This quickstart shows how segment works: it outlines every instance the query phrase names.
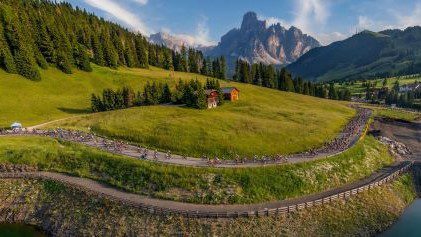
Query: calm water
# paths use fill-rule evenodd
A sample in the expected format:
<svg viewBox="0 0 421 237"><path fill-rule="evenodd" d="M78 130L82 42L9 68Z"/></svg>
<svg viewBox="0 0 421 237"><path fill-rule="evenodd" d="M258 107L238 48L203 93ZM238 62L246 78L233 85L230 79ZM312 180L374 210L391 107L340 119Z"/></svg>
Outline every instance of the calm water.
<svg viewBox="0 0 421 237"><path fill-rule="evenodd" d="M0 237L45 237L46 235L32 226L21 224L0 224Z"/></svg>
<svg viewBox="0 0 421 237"><path fill-rule="evenodd" d="M413 204L406 209L404 213L396 223L387 231L379 235L379 237L396 237L400 236L411 237L421 237L421 199L417 199Z"/></svg>

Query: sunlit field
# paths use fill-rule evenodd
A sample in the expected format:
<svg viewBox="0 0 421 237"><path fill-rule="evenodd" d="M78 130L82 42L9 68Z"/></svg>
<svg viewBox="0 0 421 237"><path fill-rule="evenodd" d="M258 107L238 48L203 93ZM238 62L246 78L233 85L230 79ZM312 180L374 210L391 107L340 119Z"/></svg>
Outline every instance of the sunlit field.
<svg viewBox="0 0 421 237"><path fill-rule="evenodd" d="M95 132L112 137L126 140L159 150L170 150L175 153L195 156L208 155L216 155L222 158L236 154L250 156L255 155L269 155L294 153L321 146L336 136L347 122L356 112L345 103L268 89L251 85L221 81L222 86L234 86L240 89L240 100L233 103L229 102L220 107L210 110L199 110L173 106L157 106L141 107L82 116L90 113L90 93L99 93L105 88L119 88L128 84L137 91L148 81L168 82L171 86L180 79L187 80L198 79L204 82L206 78L197 74L171 72L155 68L147 69L132 69L122 68L118 70L94 66L94 72L90 73L78 71L71 75L64 74L55 69L42 71L42 82L33 82L17 76L0 72L0 80L2 85L0 93L0 125L6 127L16 120L27 126L42 123L61 118L74 117L49 125L51 127L63 127L86 130L90 128Z"/></svg>

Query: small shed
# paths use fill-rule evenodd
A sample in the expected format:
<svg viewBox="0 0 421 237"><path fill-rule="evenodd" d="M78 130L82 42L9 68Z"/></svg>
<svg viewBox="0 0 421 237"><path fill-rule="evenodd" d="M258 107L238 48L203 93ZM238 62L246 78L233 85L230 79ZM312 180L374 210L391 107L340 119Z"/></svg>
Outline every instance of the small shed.
<svg viewBox="0 0 421 237"><path fill-rule="evenodd" d="M21 123L15 122L12 124L10 125L12 126L10 126L12 130L21 129L23 128Z"/></svg>
<svg viewBox="0 0 421 237"><path fill-rule="evenodd" d="M217 107L217 106L219 102L218 96L218 92L215 90L206 90L207 101L208 109L213 108Z"/></svg>
<svg viewBox="0 0 421 237"><path fill-rule="evenodd" d="M225 87L221 89L224 95L225 100L235 101L239 99L239 93L240 91L235 87Z"/></svg>

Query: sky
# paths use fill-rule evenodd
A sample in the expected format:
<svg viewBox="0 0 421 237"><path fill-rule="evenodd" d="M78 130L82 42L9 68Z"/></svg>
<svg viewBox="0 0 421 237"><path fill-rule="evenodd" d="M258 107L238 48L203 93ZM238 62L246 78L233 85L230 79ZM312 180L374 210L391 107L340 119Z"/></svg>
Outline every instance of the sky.
<svg viewBox="0 0 421 237"><path fill-rule="evenodd" d="M261 20L266 19L268 24L279 23L285 27L295 26L299 28L305 33L311 35L325 45L335 41L344 39L354 34L358 31L366 30L379 31L392 28L404 29L409 26L421 25L421 0L63 0L111 21L116 22L134 31L147 35L159 32L166 32L186 39L194 44L207 46L217 44L222 36L231 29L240 27L243 15L249 11L255 11Z"/></svg>

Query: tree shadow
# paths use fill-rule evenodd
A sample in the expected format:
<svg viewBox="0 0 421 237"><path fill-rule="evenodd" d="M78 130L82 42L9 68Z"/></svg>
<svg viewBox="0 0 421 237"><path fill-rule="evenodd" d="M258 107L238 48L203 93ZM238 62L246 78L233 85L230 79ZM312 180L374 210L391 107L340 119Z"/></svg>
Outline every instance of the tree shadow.
<svg viewBox="0 0 421 237"><path fill-rule="evenodd" d="M73 108L69 108L59 107L58 109L63 112L70 114L86 114L91 112L91 110L86 108L86 109Z"/></svg>

